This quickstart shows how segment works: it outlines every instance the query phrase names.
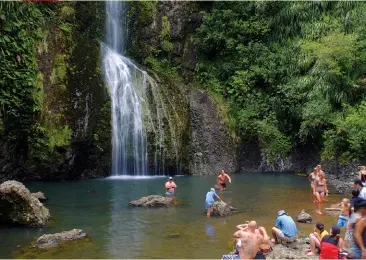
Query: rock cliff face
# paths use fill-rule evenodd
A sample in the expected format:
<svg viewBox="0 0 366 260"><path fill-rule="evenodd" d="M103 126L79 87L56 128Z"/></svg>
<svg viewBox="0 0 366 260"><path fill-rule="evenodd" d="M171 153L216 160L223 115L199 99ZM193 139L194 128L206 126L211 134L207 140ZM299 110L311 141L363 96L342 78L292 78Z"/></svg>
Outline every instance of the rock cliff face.
<svg viewBox="0 0 366 260"><path fill-rule="evenodd" d="M234 172L237 168L235 149L236 146L234 142L230 137L230 133L227 125L224 124L218 113L218 109L206 91L193 90L190 94L190 123L191 127L190 150L190 158L189 168L191 174L200 175L216 175L222 168L229 172Z"/></svg>

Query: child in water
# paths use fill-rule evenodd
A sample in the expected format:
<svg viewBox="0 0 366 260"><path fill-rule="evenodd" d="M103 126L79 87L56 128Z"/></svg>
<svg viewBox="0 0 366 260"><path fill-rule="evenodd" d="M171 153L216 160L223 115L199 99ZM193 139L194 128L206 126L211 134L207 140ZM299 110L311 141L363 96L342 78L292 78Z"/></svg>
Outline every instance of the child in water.
<svg viewBox="0 0 366 260"><path fill-rule="evenodd" d="M338 218L338 224L337 222L338 227L346 227L349 219L350 213L350 200L345 198L342 200L341 207L341 212Z"/></svg>

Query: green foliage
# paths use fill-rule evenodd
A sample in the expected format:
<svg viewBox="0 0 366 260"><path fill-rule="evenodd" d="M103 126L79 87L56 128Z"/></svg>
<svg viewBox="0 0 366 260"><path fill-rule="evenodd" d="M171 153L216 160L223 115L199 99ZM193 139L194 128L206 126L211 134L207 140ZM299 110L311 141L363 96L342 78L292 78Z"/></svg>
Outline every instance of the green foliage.
<svg viewBox="0 0 366 260"><path fill-rule="evenodd" d="M348 161L351 159L365 158L366 140L366 103L364 100L360 105L355 107L347 106L345 108L345 116L339 116L334 122L334 128L329 130L324 133L324 137L325 141L324 144L323 159L332 159L337 157L341 157L344 161Z"/></svg>
<svg viewBox="0 0 366 260"><path fill-rule="evenodd" d="M21 150L28 150L28 138L33 138L35 134L35 120L41 109L43 104L41 75L37 73L36 52L36 48L37 42L41 40L43 35L42 27L45 22L44 17L35 3L5 2L0 2L0 51L1 55L0 86L0 96L1 118L7 141L11 143Z"/></svg>
<svg viewBox="0 0 366 260"><path fill-rule="evenodd" d="M167 16L162 16L161 23L161 31L159 36L160 40L161 47L163 51L165 51L169 53L172 51L174 46L173 45L170 41L171 37L171 30L170 23Z"/></svg>
<svg viewBox="0 0 366 260"><path fill-rule="evenodd" d="M225 97L229 103L241 138L256 138L267 156L273 159L277 154L284 156L294 148L304 144L311 144L320 147L324 144L324 157L334 157L333 148L337 155L347 154L355 159L363 156L355 141L362 143L357 133L348 129L353 136L344 137L344 133L339 129L338 119L344 104L354 109L366 95L366 81L365 32L366 18L362 14L366 9L366 4L361 2L215 2L211 11L203 15L203 24L199 27L195 36L195 43L200 54L196 70L195 79L197 83ZM335 143L341 146L335 149Z"/></svg>

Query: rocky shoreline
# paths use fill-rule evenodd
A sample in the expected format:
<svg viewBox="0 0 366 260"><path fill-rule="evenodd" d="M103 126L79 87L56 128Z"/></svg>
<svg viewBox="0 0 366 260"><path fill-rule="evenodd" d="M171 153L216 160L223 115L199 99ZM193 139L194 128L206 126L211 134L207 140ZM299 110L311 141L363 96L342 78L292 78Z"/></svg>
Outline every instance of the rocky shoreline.
<svg viewBox="0 0 366 260"><path fill-rule="evenodd" d="M344 194L348 194L352 191L353 183L354 179L358 178L359 174L359 168L357 167L361 164L352 163L345 166L339 167L334 163L324 163L326 164L322 165L324 170L326 174L328 185L332 185L337 191L339 193Z"/></svg>

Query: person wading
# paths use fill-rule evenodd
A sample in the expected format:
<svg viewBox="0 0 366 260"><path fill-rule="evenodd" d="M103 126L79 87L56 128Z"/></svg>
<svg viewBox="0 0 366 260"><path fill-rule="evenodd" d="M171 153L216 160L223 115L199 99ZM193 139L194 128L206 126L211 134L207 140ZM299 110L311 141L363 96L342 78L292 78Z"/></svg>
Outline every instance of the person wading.
<svg viewBox="0 0 366 260"><path fill-rule="evenodd" d="M209 192L207 192L206 197L205 204L205 208L207 212L207 217L210 217L213 211L213 205L216 199L218 199L222 201L221 199L216 193L214 188L211 188Z"/></svg>
<svg viewBox="0 0 366 260"><path fill-rule="evenodd" d="M231 183L231 179L229 175L223 170L222 169L217 179L217 184L219 189L220 187L220 190L225 190L226 188L226 179L230 180L229 181L229 183Z"/></svg>
<svg viewBox="0 0 366 260"><path fill-rule="evenodd" d="M177 186L173 180L173 178L171 177L169 177L168 181L165 183L166 195L170 197L170 196L174 196L175 187L176 189L177 187Z"/></svg>

